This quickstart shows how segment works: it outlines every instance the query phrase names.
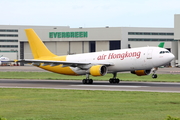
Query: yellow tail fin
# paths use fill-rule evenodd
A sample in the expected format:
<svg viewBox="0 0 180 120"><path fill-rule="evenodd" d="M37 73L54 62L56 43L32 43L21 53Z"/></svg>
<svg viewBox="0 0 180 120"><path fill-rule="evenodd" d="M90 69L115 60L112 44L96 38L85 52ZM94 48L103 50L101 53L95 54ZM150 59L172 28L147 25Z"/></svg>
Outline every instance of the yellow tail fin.
<svg viewBox="0 0 180 120"><path fill-rule="evenodd" d="M34 59L37 59L43 57L55 57L56 55L49 51L49 50L44 44L38 36L34 31L33 29L25 29L26 35L28 39L30 46Z"/></svg>

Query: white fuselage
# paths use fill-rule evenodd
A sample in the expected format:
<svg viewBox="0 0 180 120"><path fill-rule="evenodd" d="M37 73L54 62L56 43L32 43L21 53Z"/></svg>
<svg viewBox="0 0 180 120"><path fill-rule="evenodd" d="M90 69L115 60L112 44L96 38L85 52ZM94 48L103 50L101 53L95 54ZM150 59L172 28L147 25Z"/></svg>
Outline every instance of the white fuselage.
<svg viewBox="0 0 180 120"><path fill-rule="evenodd" d="M155 47L142 47L140 48L124 49L120 50L106 51L91 53L80 54L72 55L68 55L66 61L86 62L97 64L109 63L113 64L111 66L107 66L108 70L108 72L120 72L125 71L144 70L149 70L155 67L158 67L169 63L174 59L174 55L167 50L163 48ZM84 74L84 70L74 67L71 67L72 70L78 74Z"/></svg>

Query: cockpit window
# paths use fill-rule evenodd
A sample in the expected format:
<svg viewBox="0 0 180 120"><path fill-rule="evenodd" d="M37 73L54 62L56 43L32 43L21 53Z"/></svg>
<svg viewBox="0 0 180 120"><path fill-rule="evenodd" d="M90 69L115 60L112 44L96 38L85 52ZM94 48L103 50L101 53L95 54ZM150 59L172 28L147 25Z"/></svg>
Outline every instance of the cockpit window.
<svg viewBox="0 0 180 120"><path fill-rule="evenodd" d="M168 51L160 51L160 54L169 53L171 52Z"/></svg>

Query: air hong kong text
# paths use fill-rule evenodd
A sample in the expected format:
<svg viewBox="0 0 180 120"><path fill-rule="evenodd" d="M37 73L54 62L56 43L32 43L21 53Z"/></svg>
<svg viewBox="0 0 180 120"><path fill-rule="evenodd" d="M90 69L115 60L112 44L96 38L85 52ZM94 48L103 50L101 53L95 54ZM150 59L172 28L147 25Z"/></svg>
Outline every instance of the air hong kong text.
<svg viewBox="0 0 180 120"><path fill-rule="evenodd" d="M138 59L140 58L141 54L140 50L139 52L130 52L126 51L125 53L110 53L107 55L103 54L98 56L97 59L98 60L112 59L117 59L124 60L126 58L134 57Z"/></svg>

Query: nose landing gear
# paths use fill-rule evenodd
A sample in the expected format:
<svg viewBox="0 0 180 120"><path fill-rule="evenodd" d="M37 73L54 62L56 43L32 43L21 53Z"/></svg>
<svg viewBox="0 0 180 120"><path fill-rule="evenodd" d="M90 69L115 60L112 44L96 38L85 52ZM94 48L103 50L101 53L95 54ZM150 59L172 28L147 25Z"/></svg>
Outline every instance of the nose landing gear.
<svg viewBox="0 0 180 120"><path fill-rule="evenodd" d="M159 69L157 68L153 68L152 73L153 73L152 76L153 80L154 79L158 77L156 73L156 71Z"/></svg>
<svg viewBox="0 0 180 120"><path fill-rule="evenodd" d="M157 74L152 74L152 78L154 79L157 78Z"/></svg>

